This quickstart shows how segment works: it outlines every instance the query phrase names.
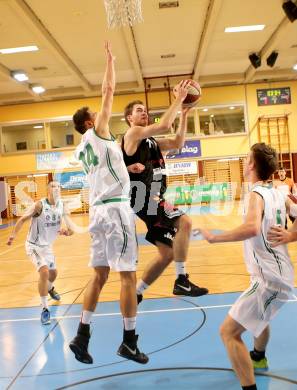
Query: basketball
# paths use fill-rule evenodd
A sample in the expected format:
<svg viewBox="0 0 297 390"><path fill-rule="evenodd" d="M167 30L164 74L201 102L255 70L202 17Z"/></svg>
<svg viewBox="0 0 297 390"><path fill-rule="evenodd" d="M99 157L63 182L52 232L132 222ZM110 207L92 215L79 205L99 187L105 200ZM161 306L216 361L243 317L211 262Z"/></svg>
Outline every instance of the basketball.
<svg viewBox="0 0 297 390"><path fill-rule="evenodd" d="M190 87L188 91L188 93L183 103L183 107L193 107L198 104L199 101L202 93L201 90L199 83L193 80L191 80ZM173 90L174 95L177 95L175 94L177 86L175 86Z"/></svg>

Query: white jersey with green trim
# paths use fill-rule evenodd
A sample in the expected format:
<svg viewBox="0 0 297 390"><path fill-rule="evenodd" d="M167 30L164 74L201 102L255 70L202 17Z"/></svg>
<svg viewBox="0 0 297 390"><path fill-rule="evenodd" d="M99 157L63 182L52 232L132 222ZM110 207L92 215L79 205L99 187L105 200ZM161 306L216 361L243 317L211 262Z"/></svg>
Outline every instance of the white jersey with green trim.
<svg viewBox="0 0 297 390"><path fill-rule="evenodd" d="M64 212L64 208L62 200L60 198L55 205L51 205L46 198L40 200L42 204L42 210L40 215L32 218L30 228L27 237L27 242L39 246L46 246L51 245L56 238L60 229L62 217Z"/></svg>
<svg viewBox="0 0 297 390"><path fill-rule="evenodd" d="M129 199L130 185L130 181L126 166L124 162L122 152L119 144L113 139L106 139L98 136L94 129L89 129L83 136L81 142L76 149L75 154L76 158L82 161L83 166L88 179L89 189L90 205L93 206L112 199L123 198Z"/></svg>
<svg viewBox="0 0 297 390"><path fill-rule="evenodd" d="M264 209L261 226L261 234L244 241L244 252L247 268L252 277L263 280L269 286L280 288L291 289L294 285L294 269L288 253L287 245L282 245L272 248L267 238L267 234L270 228L276 225L284 227L286 219L286 199L283 193L279 190L272 187L272 185L256 185L250 190L260 195L264 202ZM249 194L246 199L246 207L248 204Z"/></svg>

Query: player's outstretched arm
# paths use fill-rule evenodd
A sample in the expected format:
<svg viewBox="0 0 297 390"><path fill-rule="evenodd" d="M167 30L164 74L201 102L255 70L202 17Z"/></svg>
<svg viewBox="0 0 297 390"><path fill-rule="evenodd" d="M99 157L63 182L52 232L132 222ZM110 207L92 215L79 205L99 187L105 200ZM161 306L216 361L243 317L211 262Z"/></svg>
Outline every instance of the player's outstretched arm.
<svg viewBox="0 0 297 390"><path fill-rule="evenodd" d="M15 225L11 234L8 239L7 244L7 245L11 245L16 237L16 236L22 227L24 223L32 217L40 215L40 214L42 210L42 204L39 200L27 210L22 217L20 217Z"/></svg>
<svg viewBox="0 0 297 390"><path fill-rule="evenodd" d="M95 125L95 129L98 135L104 138L110 138L110 134L108 126L112 111L113 97L115 89L115 76L114 63L115 57L113 56L109 42L105 42L106 64L106 68L105 73L102 84L102 100L101 109L96 118Z"/></svg>
<svg viewBox="0 0 297 390"><path fill-rule="evenodd" d="M232 230L224 232L220 234L214 234L209 231L205 229L198 229L202 236L210 243L228 242L237 241L242 241L258 235L261 231L262 215L263 215L264 205L262 197L255 192L251 192L250 195L248 209L245 221L242 225Z"/></svg>
<svg viewBox="0 0 297 390"><path fill-rule="evenodd" d="M182 103L186 97L190 86L190 80L185 80L180 82L176 90L176 94L175 99L169 108L165 112L162 116L159 122L145 127L138 126L132 127L127 131L125 138L126 139L132 138L135 141L139 141L146 138L153 136L162 134L170 129L176 117L178 112L181 108Z"/></svg>
<svg viewBox="0 0 297 390"><path fill-rule="evenodd" d="M159 146L162 151L166 151L176 149L181 149L184 145L185 141L185 137L187 130L187 124L188 114L191 108L187 107L182 109L180 116L179 126L176 133L174 138L172 138L158 139L157 142Z"/></svg>

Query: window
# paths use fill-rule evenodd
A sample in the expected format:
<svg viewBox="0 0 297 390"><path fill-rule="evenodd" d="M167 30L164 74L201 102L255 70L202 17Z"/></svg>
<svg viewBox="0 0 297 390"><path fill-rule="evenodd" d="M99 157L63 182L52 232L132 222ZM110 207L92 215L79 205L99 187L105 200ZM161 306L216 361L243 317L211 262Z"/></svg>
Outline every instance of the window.
<svg viewBox="0 0 297 390"><path fill-rule="evenodd" d="M73 147L79 144L81 136L74 128L72 120L64 120L60 121L54 121L49 123L51 135L51 148L56 149L56 148Z"/></svg>
<svg viewBox="0 0 297 390"><path fill-rule="evenodd" d="M110 120L109 123L110 132L111 132L114 137L118 140L120 140L125 133L128 128L128 126L124 119L123 115L113 115Z"/></svg>
<svg viewBox="0 0 297 390"><path fill-rule="evenodd" d="M206 136L224 135L229 134L242 133L246 132L245 119L245 111L243 105L230 105L226 106L222 106L200 107L198 109L200 129L200 134Z"/></svg>
<svg viewBox="0 0 297 390"><path fill-rule="evenodd" d="M2 149L3 153L8 153L27 150L39 150L46 149L46 146L44 130L44 123L30 123L32 124L12 125L2 126Z"/></svg>

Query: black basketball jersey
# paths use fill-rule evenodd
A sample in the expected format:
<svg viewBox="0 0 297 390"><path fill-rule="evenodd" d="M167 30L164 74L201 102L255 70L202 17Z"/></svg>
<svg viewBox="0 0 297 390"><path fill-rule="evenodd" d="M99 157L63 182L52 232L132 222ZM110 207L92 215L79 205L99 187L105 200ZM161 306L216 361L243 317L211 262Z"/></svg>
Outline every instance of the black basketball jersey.
<svg viewBox="0 0 297 390"><path fill-rule="evenodd" d="M122 142L122 148L124 160L126 167L135 163L140 163L145 166L145 170L141 173L133 173L129 172L131 182L135 182L140 181L146 185L146 195L154 196L158 196L162 199L167 187L166 182L165 162L160 149L156 141L153 137L143 139L139 145L136 151L132 156L128 156L125 152L124 147L124 136ZM135 196L132 191L131 197Z"/></svg>

